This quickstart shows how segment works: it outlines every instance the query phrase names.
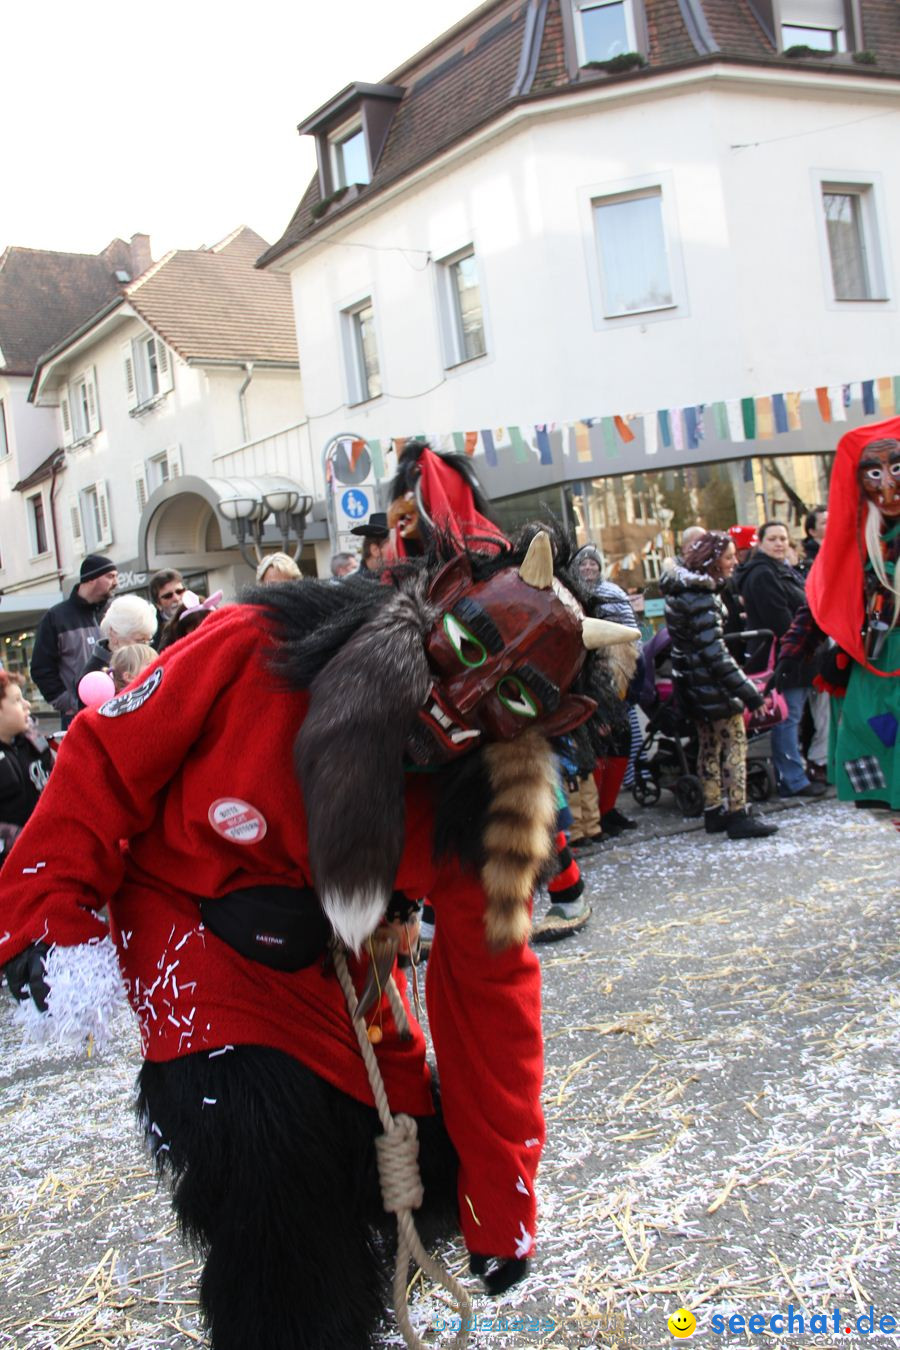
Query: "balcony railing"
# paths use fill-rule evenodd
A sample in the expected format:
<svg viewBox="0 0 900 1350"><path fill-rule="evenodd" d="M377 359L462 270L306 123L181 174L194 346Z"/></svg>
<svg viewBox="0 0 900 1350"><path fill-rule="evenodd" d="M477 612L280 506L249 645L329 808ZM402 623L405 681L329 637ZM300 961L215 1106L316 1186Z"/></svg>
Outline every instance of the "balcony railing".
<svg viewBox="0 0 900 1350"><path fill-rule="evenodd" d="M316 498L324 495L324 484L321 464L317 462L310 445L308 423L302 422L213 457L214 474L224 477L253 477L263 474L283 474L301 482Z"/></svg>

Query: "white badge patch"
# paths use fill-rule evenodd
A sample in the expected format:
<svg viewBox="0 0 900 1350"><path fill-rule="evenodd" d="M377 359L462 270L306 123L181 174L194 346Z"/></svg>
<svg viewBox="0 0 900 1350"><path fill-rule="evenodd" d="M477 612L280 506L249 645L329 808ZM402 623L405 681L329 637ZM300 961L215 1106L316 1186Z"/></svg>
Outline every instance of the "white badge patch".
<svg viewBox="0 0 900 1350"><path fill-rule="evenodd" d="M208 813L209 822L217 833L232 842L245 845L260 842L267 832L267 822L259 810L243 800L238 799L222 798L213 802Z"/></svg>
<svg viewBox="0 0 900 1350"><path fill-rule="evenodd" d="M163 667L157 667L148 678L136 687L121 694L101 705L98 710L101 716L113 718L135 711L144 704L157 689L163 677Z"/></svg>

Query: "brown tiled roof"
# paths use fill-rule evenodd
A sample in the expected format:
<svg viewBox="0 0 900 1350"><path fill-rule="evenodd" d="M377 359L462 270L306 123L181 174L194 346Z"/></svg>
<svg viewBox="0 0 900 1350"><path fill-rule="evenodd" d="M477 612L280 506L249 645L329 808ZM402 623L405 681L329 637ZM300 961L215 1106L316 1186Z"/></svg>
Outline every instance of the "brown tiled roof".
<svg viewBox="0 0 900 1350"><path fill-rule="evenodd" d="M257 260L263 268L338 216L351 215L355 208L506 111L522 98L561 96L592 81L645 80L666 67L711 61L766 63L793 70L835 71L868 77L900 76L900 0L861 0L865 47L877 53L876 66L859 65L847 59L788 61L773 47L749 0L643 0L649 38L649 64L645 69L620 75L585 71L571 81L566 66L561 6L570 0L549 0L541 43L531 83L514 92L528 29L525 0L496 0L495 5L485 4L387 79L404 90L371 183L319 214L320 196L318 176L311 181L281 239ZM719 50L711 54L700 38L694 43L698 20Z"/></svg>
<svg viewBox="0 0 900 1350"><path fill-rule="evenodd" d="M298 356L289 278L256 270L252 264L266 242L249 230L241 230L216 249L180 250L170 253L125 290L125 298L145 322L186 361L249 361L298 365Z"/></svg>
<svg viewBox="0 0 900 1350"><path fill-rule="evenodd" d="M115 259L103 256L40 250L14 246L6 249L0 258L0 345L5 363L0 369L4 374L31 375L41 354L53 347L121 292L122 288L114 276ZM128 258L128 245L122 243L123 258Z"/></svg>
<svg viewBox="0 0 900 1350"><path fill-rule="evenodd" d="M711 30L723 53L752 59L776 59L776 51L753 10L746 0L703 0L703 8Z"/></svg>

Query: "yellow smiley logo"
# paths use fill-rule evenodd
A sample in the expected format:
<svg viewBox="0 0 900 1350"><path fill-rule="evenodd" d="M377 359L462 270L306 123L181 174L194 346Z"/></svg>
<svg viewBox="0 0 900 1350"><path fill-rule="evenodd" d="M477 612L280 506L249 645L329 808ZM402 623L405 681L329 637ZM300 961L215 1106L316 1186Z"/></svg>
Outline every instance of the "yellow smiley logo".
<svg viewBox="0 0 900 1350"><path fill-rule="evenodd" d="M695 1316L687 1308L680 1308L668 1318L667 1325L673 1337L681 1339L690 1337L696 1329L697 1324Z"/></svg>

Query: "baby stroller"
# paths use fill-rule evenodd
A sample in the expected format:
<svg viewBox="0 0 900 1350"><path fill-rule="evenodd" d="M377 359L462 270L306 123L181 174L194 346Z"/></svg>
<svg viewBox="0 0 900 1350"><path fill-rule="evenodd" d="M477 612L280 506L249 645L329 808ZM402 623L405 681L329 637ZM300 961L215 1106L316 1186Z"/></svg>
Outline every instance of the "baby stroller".
<svg viewBox="0 0 900 1350"><path fill-rule="evenodd" d="M638 805L645 807L657 804L664 789L671 791L682 814L688 817L699 817L704 811L703 785L697 774L698 743L695 725L678 707L671 675L670 654L671 642L666 628L661 628L644 647L645 678L638 703L648 719L644 737L635 760L632 796ZM774 785L774 773L766 756L747 753L747 792L752 801L761 802L770 798ZM725 635L725 641L736 644L753 638L774 637L767 629ZM763 717L754 728L752 721L748 726L748 744L767 734L769 726ZM766 671L750 678L763 687L770 673Z"/></svg>

